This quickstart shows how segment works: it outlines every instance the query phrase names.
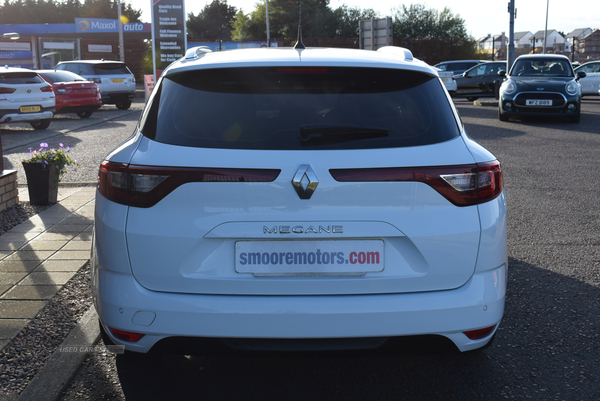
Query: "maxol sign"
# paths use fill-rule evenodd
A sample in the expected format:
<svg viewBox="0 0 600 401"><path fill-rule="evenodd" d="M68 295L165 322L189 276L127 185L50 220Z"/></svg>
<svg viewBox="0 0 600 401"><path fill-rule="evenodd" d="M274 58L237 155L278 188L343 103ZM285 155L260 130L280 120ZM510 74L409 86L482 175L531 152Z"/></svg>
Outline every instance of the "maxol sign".
<svg viewBox="0 0 600 401"><path fill-rule="evenodd" d="M118 20L114 19L84 18L75 18L75 31L78 33L103 33L118 32ZM135 22L133 23L129 23L123 24L123 32L140 32L144 31L151 32L151 24L145 23Z"/></svg>

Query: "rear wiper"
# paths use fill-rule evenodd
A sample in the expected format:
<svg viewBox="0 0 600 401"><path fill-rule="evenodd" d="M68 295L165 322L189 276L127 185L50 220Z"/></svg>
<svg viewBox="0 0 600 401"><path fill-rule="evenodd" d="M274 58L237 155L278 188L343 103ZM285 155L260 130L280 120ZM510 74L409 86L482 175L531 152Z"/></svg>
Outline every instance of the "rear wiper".
<svg viewBox="0 0 600 401"><path fill-rule="evenodd" d="M322 144L350 141L374 138L387 137L389 133L389 129L356 125L331 125L324 124L320 125L304 125L300 127L300 131L299 138L303 145Z"/></svg>

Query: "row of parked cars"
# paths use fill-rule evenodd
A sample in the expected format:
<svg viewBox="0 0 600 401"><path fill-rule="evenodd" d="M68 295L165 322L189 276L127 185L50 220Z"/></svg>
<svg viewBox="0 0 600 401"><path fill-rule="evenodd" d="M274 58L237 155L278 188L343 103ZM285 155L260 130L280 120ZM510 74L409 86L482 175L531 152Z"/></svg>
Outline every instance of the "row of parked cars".
<svg viewBox="0 0 600 401"><path fill-rule="evenodd" d="M48 128L55 113L75 113L81 118L87 118L104 104L115 104L117 108L125 110L129 108L135 95L135 77L123 62L99 60L62 61L53 70L33 70L5 66L0 68L0 123L21 122L29 122L34 129L41 130Z"/></svg>
<svg viewBox="0 0 600 401"><path fill-rule="evenodd" d="M529 115L544 116L554 114L565 116L574 122L579 122L581 98L585 95L600 95L600 61L594 61L578 66L571 63L567 57L559 55L545 55L534 54L519 56L509 70L506 61L491 62L480 60L459 60L443 62L435 65L443 82L451 96L472 101L482 97L495 97L500 99L499 108L499 119L506 122L510 116ZM448 71L452 71L452 80L448 79Z"/></svg>

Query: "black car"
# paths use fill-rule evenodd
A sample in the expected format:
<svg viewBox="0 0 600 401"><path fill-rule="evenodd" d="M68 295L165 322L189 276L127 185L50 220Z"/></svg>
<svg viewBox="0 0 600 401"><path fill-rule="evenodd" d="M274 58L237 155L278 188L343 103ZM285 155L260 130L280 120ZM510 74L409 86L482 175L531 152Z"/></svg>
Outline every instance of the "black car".
<svg viewBox="0 0 600 401"><path fill-rule="evenodd" d="M466 97L469 101L473 101L481 97L496 97L498 89L504 79L498 75L498 71L507 71L507 64L504 60L497 62L489 62L483 63L471 68L462 74L454 77L457 84L457 89L453 97Z"/></svg>
<svg viewBox="0 0 600 401"><path fill-rule="evenodd" d="M500 74L507 77L500 89L499 114L499 121L508 121L509 117L532 116L563 116L576 123L580 122L581 86L578 81L586 76L585 72L574 73L570 60L566 56L553 54L549 55L532 54L519 56L515 61L508 74Z"/></svg>

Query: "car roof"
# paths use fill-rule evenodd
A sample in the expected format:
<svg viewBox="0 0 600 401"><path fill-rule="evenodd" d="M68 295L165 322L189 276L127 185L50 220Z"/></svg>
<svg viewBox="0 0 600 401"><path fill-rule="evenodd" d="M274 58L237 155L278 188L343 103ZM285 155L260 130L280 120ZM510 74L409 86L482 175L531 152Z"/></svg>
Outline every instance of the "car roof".
<svg viewBox="0 0 600 401"><path fill-rule="evenodd" d="M32 70L24 68L16 67L9 67L8 65L4 65L6 66L0 67L0 73L5 72L36 72Z"/></svg>
<svg viewBox="0 0 600 401"><path fill-rule="evenodd" d="M525 59L530 58L545 59L543 58L552 59L557 59L555 58L565 59L570 62L569 58L567 56L556 54L525 54L527 55L522 55L516 58L519 59Z"/></svg>
<svg viewBox="0 0 600 401"><path fill-rule="evenodd" d="M360 67L404 69L423 72L432 75L437 75L433 69L426 63L413 57L411 52L404 48L388 46L377 51L353 49L327 48L309 48L298 50L291 48L261 48L239 49L215 52L201 49L195 53L199 56L181 59L171 64L162 74L167 74L191 69L206 68L257 67L297 66L301 67L320 66L343 67ZM186 57L194 52L189 48Z"/></svg>
<svg viewBox="0 0 600 401"><path fill-rule="evenodd" d="M109 63L114 64L114 63L121 64L125 64L124 62L115 60L105 60L101 59L103 60L80 60L62 61L57 64L61 64L74 63L97 64Z"/></svg>

